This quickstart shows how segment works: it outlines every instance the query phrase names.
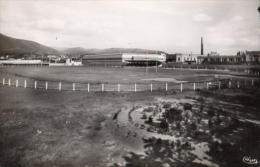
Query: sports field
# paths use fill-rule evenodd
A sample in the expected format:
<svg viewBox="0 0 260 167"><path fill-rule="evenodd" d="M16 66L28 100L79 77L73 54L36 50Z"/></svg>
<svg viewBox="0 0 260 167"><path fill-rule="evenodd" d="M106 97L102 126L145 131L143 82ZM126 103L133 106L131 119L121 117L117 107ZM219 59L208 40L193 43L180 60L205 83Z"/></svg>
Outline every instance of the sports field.
<svg viewBox="0 0 260 167"><path fill-rule="evenodd" d="M217 78L226 78L237 77L241 75L246 75L242 73L232 72L221 70L204 70L182 69L170 69L158 68L157 73L155 67L143 68L125 67L121 68L119 67L115 68L107 67L109 68L101 67L41 67L43 68L35 67L4 67L0 69L1 72L0 77L4 77L8 76L13 77L19 77L30 78L38 80L60 81L82 83L145 83L153 81L158 82L168 82L191 81L191 82L198 81L204 81L211 80Z"/></svg>

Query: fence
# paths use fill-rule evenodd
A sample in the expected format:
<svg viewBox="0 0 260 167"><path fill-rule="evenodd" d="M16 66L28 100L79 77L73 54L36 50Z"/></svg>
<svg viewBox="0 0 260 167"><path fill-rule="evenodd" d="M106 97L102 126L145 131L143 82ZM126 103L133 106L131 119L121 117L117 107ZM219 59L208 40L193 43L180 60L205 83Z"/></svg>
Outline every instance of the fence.
<svg viewBox="0 0 260 167"><path fill-rule="evenodd" d="M217 80L201 82L193 82L171 83L145 83L123 84L117 83L119 84L105 83L87 83L65 82L47 81L28 79L20 79L2 78L2 85L10 87L20 87L27 88L48 90L67 91L76 91L99 92L140 92L145 91L149 92L158 91L168 91L173 90L182 92L188 90L194 90L194 91L202 89L212 90L221 89L228 89L226 88L235 89L233 88L241 89L245 89L260 88L260 80L256 78L254 79L229 79Z"/></svg>

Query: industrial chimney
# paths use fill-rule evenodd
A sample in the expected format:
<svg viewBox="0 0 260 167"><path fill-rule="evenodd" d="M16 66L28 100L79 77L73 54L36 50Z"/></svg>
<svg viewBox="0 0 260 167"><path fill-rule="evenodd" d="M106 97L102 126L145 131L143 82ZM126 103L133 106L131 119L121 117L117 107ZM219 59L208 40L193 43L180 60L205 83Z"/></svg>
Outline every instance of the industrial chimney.
<svg viewBox="0 0 260 167"><path fill-rule="evenodd" d="M203 38L202 36L201 38L201 55L205 54L204 53Z"/></svg>

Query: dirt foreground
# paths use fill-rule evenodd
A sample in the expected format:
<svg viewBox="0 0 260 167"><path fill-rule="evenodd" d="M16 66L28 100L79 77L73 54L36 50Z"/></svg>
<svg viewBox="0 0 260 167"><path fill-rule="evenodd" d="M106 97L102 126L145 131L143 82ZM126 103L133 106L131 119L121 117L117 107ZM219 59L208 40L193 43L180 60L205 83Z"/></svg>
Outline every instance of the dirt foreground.
<svg viewBox="0 0 260 167"><path fill-rule="evenodd" d="M185 92L181 94L170 92L166 94L157 92L149 93L97 93L35 90L29 89L0 87L0 167L51 167L81 167L126 166L223 166L229 167L246 165L242 160L245 155L260 159L260 141L260 105L258 101L260 97L259 90L244 91L240 90L224 90L216 92Z"/></svg>

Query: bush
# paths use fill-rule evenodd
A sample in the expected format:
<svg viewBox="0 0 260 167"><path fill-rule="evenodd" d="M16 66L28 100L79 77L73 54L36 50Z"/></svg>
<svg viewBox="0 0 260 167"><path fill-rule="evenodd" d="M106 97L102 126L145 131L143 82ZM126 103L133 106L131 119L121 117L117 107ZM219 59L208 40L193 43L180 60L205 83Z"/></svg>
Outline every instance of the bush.
<svg viewBox="0 0 260 167"><path fill-rule="evenodd" d="M183 107L185 111L186 110L192 110L192 105L188 103L185 103Z"/></svg>
<svg viewBox="0 0 260 167"><path fill-rule="evenodd" d="M169 126L166 120L164 118L162 121L161 119L160 128L164 129L168 129Z"/></svg>
<svg viewBox="0 0 260 167"><path fill-rule="evenodd" d="M164 114L165 119L169 120L167 121L171 123L174 121L181 121L182 119L182 111L175 108L171 108L167 110L166 110Z"/></svg>

